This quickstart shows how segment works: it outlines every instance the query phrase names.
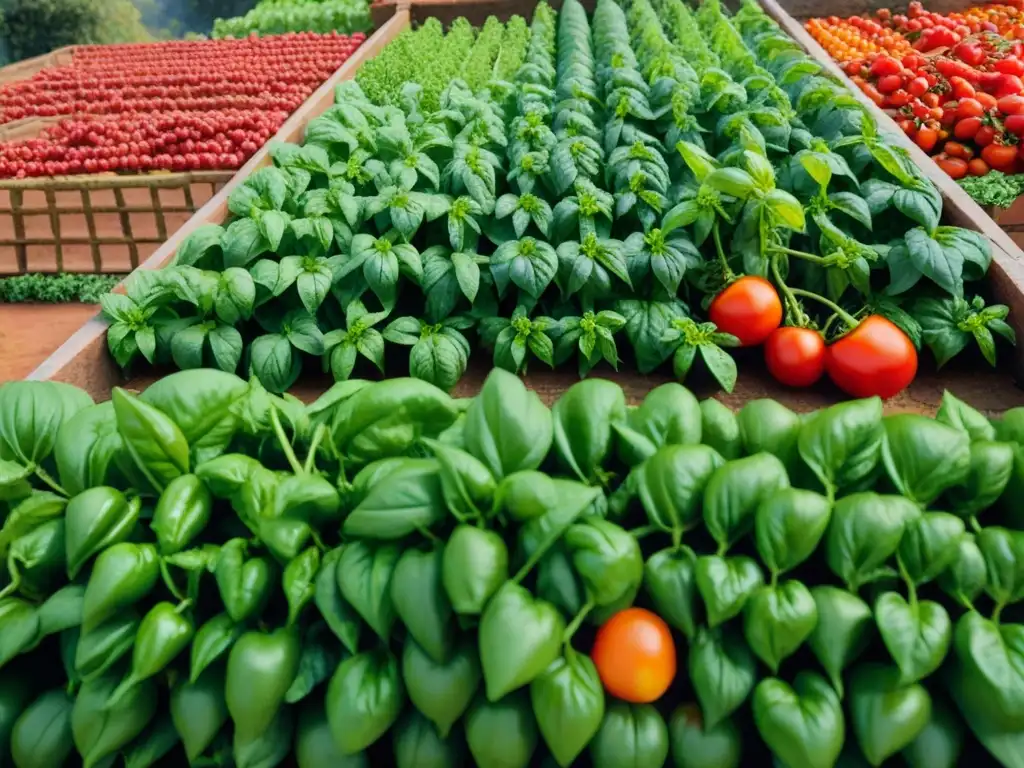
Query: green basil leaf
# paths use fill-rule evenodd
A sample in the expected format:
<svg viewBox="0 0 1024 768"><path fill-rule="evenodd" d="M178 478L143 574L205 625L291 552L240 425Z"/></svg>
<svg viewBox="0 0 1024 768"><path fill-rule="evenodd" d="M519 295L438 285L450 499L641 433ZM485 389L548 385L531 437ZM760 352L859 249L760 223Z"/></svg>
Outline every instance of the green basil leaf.
<svg viewBox="0 0 1024 768"><path fill-rule="evenodd" d="M880 495L869 491L846 496L835 503L826 540L826 557L830 569L845 582L849 591L856 592L860 586L892 573L885 565L896 552L907 525L921 514L918 507L902 496Z"/></svg>
<svg viewBox="0 0 1024 768"><path fill-rule="evenodd" d="M619 385L603 379L588 379L575 384L556 401L552 409L554 448L561 464L581 481L592 484L603 481L603 466L612 450L615 425L625 423L627 415L624 393Z"/></svg>
<svg viewBox="0 0 1024 768"><path fill-rule="evenodd" d="M727 718L740 707L751 693L757 680L756 661L741 636L726 628L716 630L700 630L689 651L688 668L695 694L704 716L705 729L713 729Z"/></svg>
<svg viewBox="0 0 1024 768"><path fill-rule="evenodd" d="M812 555L825 533L831 518L831 506L826 498L814 492L786 487L764 498L755 512L755 535L757 550L762 562L774 573L781 573L793 569Z"/></svg>
<svg viewBox="0 0 1024 768"><path fill-rule="evenodd" d="M705 523L714 540L719 544L719 553L724 553L733 544L753 529L756 511L761 502L779 490L789 487L789 480L785 469L780 460L771 454L761 453L756 455L731 461L716 469L707 482L704 498L703 512Z"/></svg>
<svg viewBox="0 0 1024 768"><path fill-rule="evenodd" d="M713 474L725 464L722 458L711 448L701 445L668 445L661 448L635 471L637 493L651 524L679 538L686 531L700 522L706 487Z"/></svg>
<svg viewBox="0 0 1024 768"><path fill-rule="evenodd" d="M792 687L779 679L769 678L761 681L755 690L753 700L754 721L759 732L772 751L787 766L835 766L844 745L845 721L839 697L825 679L813 672L802 671L797 674Z"/></svg>
<svg viewBox="0 0 1024 768"><path fill-rule="evenodd" d="M839 695L843 696L842 674L846 667L858 658L868 647L874 625L874 618L870 607L859 596L832 586L818 586L811 589L811 593L817 607L818 621L808 640L808 645L826 672Z"/></svg>
<svg viewBox="0 0 1024 768"><path fill-rule="evenodd" d="M473 401L466 413L465 439L467 451L482 462L497 480L514 472L539 467L550 449L553 437L552 414L536 394L528 390L518 378L507 372L496 370L490 373L479 394Z"/></svg>
<svg viewBox="0 0 1024 768"><path fill-rule="evenodd" d="M802 583L790 580L777 585L761 587L750 596L744 607L744 634L752 651L776 674L782 661L797 651L814 630L819 620L816 604L810 592Z"/></svg>
<svg viewBox="0 0 1024 768"><path fill-rule="evenodd" d="M923 506L930 504L946 489L964 481L970 470L970 438L965 432L917 414L898 414L885 417L883 424L885 435L882 447L882 458L889 478L902 494Z"/></svg>
<svg viewBox="0 0 1024 768"><path fill-rule="evenodd" d="M739 556L729 558L718 556L703 556L697 559L696 574L696 583L707 610L708 625L713 628L738 615L743 609L751 595L764 583L763 576L756 562L750 558Z"/></svg>
<svg viewBox="0 0 1024 768"><path fill-rule="evenodd" d="M882 423L882 404L879 397L840 404L821 410L805 422L798 438L798 449L801 456L829 492L833 498L838 490L851 486L871 476L879 460L884 433Z"/></svg>

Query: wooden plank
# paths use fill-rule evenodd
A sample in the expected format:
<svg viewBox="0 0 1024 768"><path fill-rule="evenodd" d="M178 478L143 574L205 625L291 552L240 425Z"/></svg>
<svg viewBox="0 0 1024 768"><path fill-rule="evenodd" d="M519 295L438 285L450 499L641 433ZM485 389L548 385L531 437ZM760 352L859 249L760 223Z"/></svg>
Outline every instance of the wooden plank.
<svg viewBox="0 0 1024 768"><path fill-rule="evenodd" d="M121 175L114 173L91 174L0 180L0 190L35 190L52 189L56 191L77 191L83 188L96 189L134 189L154 187L165 188L178 188L190 183L225 183L233 178L237 173L230 171L195 171L175 173L159 171L145 174Z"/></svg>
<svg viewBox="0 0 1024 768"><path fill-rule="evenodd" d="M1009 322L1023 343L1015 348L1013 371L1017 380L1024 380L1024 253L1016 244L958 184L940 169L936 163L904 134L888 116L853 84L838 65L804 28L803 24L796 20L775 0L759 0L766 13L830 73L839 79L875 119L880 132L895 144L907 150L929 180L935 184L942 197L944 218L950 224L979 232L990 240L992 247L992 262L988 277L994 298L1010 308Z"/></svg>
<svg viewBox="0 0 1024 768"><path fill-rule="evenodd" d="M98 314L77 331L58 349L26 378L33 380L52 380L70 383L83 389L96 399L106 399L112 387L124 383L125 378L108 351L106 341L107 322ZM284 124L272 140L299 143L309 122L334 104L334 91L338 84L354 77L362 63L374 57L395 37L409 25L409 11L397 10L393 17L363 43L342 65ZM170 264L180 244L199 227L211 223L225 223L229 215L227 204L230 193L256 170L272 163L268 141L239 171L236 175L160 248L141 265L140 269L158 269ZM123 284L114 290L123 292Z"/></svg>

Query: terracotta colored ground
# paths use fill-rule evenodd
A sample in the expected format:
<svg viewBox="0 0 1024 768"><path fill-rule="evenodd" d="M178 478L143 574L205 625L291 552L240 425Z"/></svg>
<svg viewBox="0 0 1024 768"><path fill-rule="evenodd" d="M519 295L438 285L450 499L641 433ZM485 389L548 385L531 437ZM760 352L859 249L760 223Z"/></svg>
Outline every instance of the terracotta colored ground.
<svg viewBox="0 0 1024 768"><path fill-rule="evenodd" d="M98 312L97 305L73 304L60 305L42 304L0 304L0 382L24 378L87 320Z"/></svg>

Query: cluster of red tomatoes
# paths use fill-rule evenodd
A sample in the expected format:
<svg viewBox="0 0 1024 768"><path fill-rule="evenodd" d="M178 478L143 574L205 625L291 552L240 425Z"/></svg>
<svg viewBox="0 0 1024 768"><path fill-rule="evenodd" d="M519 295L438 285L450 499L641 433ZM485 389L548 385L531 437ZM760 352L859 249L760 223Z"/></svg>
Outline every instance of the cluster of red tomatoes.
<svg viewBox="0 0 1024 768"><path fill-rule="evenodd" d="M1024 73L1024 0L978 6L959 13L944 15L928 11L915 0L903 16L882 8L873 18L853 17L845 21L834 17L812 20L807 27L857 85L873 102L887 111L922 150L934 156L941 168L955 180L968 175L982 176L992 170L1015 174L1024 170Z"/></svg>
<svg viewBox="0 0 1024 768"><path fill-rule="evenodd" d="M110 172L186 171L193 170L236 170L277 131L288 115L287 111L224 110L204 113L174 111L166 113L123 115L118 119L66 119L47 131L43 137L0 145L0 178L18 178Z"/></svg>
<svg viewBox="0 0 1024 768"><path fill-rule="evenodd" d="M1024 146L1018 142L1024 135L1024 43L1009 44L1008 55L989 64L989 70L978 70L960 59L911 53L899 59L884 54L865 60L847 62L844 68L861 90L895 119L900 127L924 151L934 156L939 165L953 178L984 174L993 169L1012 174L1024 169ZM972 44L961 43L954 50Z"/></svg>
<svg viewBox="0 0 1024 768"><path fill-rule="evenodd" d="M32 78L0 88L0 124L31 116L93 115L176 110L204 111L218 109L294 109L349 56L365 37L360 33L350 38L335 34L320 36L306 34L236 40L175 42L122 46L93 46L76 49L72 65L41 71Z"/></svg>
<svg viewBox="0 0 1024 768"><path fill-rule="evenodd" d="M43 132L40 138L0 144L0 179L87 173L237 169L271 137L288 117L366 39L362 32L352 35L300 33L272 37L116 46L87 46L76 49L71 65L43 71L29 80L0 87L0 124L29 116L74 116Z"/></svg>
<svg viewBox="0 0 1024 768"><path fill-rule="evenodd" d="M853 397L892 397L906 388L916 376L918 361L917 351L908 336L891 321L880 315L869 315L827 346L823 334L812 328L782 326L783 308L778 292L771 282L759 276L744 276L734 281L714 298L709 308L709 318L721 331L736 336L743 347L764 346L766 365L773 377L787 386L806 387L813 385L825 374L842 390Z"/></svg>

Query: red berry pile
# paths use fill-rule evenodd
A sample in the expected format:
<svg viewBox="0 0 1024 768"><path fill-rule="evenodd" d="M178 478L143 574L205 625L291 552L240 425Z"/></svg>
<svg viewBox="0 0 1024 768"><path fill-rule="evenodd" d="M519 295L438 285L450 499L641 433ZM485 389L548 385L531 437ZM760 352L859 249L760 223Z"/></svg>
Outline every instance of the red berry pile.
<svg viewBox="0 0 1024 768"><path fill-rule="evenodd" d="M0 87L0 124L32 116L72 116L33 139L0 144L0 176L17 178L81 173L237 169L275 133L289 115L365 41L365 35L296 33L243 40L177 41L152 44L78 47L71 65L40 71L33 78Z"/></svg>

